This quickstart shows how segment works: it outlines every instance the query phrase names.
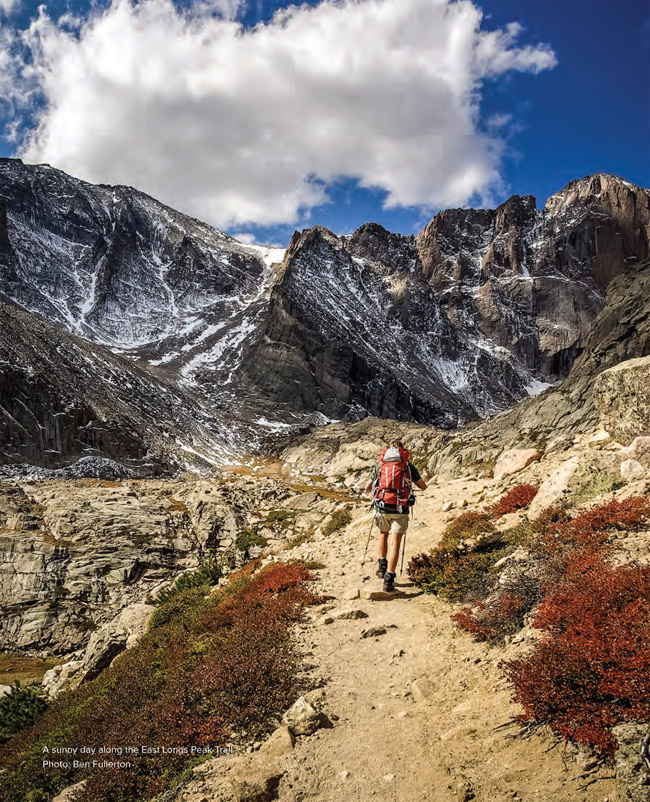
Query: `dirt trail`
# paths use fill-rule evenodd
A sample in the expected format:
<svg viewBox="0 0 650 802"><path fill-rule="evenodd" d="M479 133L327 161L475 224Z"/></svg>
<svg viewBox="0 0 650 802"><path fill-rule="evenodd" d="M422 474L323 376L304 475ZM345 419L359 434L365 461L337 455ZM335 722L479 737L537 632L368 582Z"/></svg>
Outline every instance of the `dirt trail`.
<svg viewBox="0 0 650 802"><path fill-rule="evenodd" d="M318 730L313 736L297 738L295 750L279 759L285 774L278 789L281 802L337 802L399 800L403 802L495 802L514 799L529 802L612 802L616 797L612 773L605 770L584 780L579 765L547 736L536 735L527 740L512 737L518 730L511 725L497 730L517 711L497 663L515 654L524 644L491 649L456 629L450 620L451 606L431 596L419 594L404 575L397 580L405 595L384 601L345 598L358 588L382 588L376 575L376 537L371 543L365 568L360 567L371 515L365 512L342 532L293 550L294 555L314 556L327 566L319 572L319 590L336 597L300 628L298 638L315 678L325 679L325 711L338 717L331 728ZM460 481L430 487L419 499L407 538L407 557L436 544L444 524L440 510L442 499L473 501L490 481ZM338 611L361 608L369 617L360 619L336 619ZM385 635L362 638L362 631L370 627L385 627ZM334 623L323 624L326 617L334 617Z"/></svg>

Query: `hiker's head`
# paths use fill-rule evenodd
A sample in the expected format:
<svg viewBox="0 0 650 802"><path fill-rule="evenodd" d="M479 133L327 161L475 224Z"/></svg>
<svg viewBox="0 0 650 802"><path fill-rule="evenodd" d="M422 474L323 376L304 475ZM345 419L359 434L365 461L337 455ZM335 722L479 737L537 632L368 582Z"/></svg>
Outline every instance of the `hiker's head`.
<svg viewBox="0 0 650 802"><path fill-rule="evenodd" d="M389 443L390 447L404 449L404 446L402 442L397 440L394 440Z"/></svg>

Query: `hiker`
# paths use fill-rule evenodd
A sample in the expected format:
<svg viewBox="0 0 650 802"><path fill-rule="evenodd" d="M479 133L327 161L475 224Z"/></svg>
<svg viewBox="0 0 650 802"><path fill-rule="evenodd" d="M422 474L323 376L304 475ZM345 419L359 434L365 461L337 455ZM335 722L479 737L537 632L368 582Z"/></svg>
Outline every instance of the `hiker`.
<svg viewBox="0 0 650 802"><path fill-rule="evenodd" d="M427 487L418 470L409 460L409 452L400 441L394 441L381 452L379 464L373 468L370 479L365 486L366 492L373 492L374 523L379 527L379 554L377 576L384 579L383 588L385 592L395 592L394 583L402 536L404 535L408 526L410 508L416 502L412 490L413 485L423 490Z"/></svg>

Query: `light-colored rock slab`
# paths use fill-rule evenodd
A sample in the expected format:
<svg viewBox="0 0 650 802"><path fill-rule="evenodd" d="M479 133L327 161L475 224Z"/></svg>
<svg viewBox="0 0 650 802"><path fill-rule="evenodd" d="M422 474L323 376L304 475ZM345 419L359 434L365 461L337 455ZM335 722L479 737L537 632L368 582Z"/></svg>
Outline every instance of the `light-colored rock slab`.
<svg viewBox="0 0 650 802"><path fill-rule="evenodd" d="M632 459L637 461L646 467L650 467L650 436L639 436L634 439L632 443L628 446L619 450L618 455L625 459Z"/></svg>
<svg viewBox="0 0 650 802"><path fill-rule="evenodd" d="M276 729L259 750L272 756L280 756L289 753L294 749L295 743L295 737L287 725Z"/></svg>
<svg viewBox="0 0 650 802"><path fill-rule="evenodd" d="M347 609L341 610L332 614L335 619L341 619L345 620L352 619L358 619L369 618L368 614L360 608L349 608Z"/></svg>
<svg viewBox="0 0 650 802"><path fill-rule="evenodd" d="M510 449L503 452L498 458L494 468L493 475L495 480L499 480L505 477L519 472L532 463L540 460L543 455L538 449Z"/></svg>
<svg viewBox="0 0 650 802"><path fill-rule="evenodd" d="M631 482L645 477L647 472L646 468L641 463L634 459L627 459L622 462L620 469L621 477L627 482Z"/></svg>
<svg viewBox="0 0 650 802"><path fill-rule="evenodd" d="M298 736L303 735L310 735L317 730L323 721L322 713L311 704L302 696L301 696L284 715L282 720L283 724L290 728L294 735Z"/></svg>
<svg viewBox="0 0 650 802"><path fill-rule="evenodd" d="M550 475L542 484L539 489L529 508L528 514L528 518L532 520L536 519L545 509L558 503L564 498L568 490L569 484L579 465L579 457L573 457L564 462L555 470Z"/></svg>
<svg viewBox="0 0 650 802"><path fill-rule="evenodd" d="M256 754L254 759L237 762L230 771L228 778L238 802L270 802L277 797L277 791L283 772L278 766L276 762L265 755Z"/></svg>
<svg viewBox="0 0 650 802"><path fill-rule="evenodd" d="M599 374L594 381L594 403L600 415L603 428L616 440L624 444L630 444L637 436L650 436L650 355L625 361Z"/></svg>

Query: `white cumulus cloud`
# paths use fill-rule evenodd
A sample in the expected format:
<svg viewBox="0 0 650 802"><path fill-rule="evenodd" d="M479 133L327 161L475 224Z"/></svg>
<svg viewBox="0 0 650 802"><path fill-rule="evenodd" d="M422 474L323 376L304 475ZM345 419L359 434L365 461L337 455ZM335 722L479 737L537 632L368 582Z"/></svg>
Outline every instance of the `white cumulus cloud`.
<svg viewBox="0 0 650 802"><path fill-rule="evenodd" d="M19 4L19 0L0 0L0 11L7 13L5 14L9 14L17 8Z"/></svg>
<svg viewBox="0 0 650 802"><path fill-rule="evenodd" d="M94 13L76 29L51 19L43 9L23 37L31 55L21 80L38 85L45 104L20 152L27 162L46 162L92 182L132 184L177 208L222 227L292 223L305 211L327 200L328 184L344 177L386 192L385 206L455 207L499 189L504 142L497 125L482 124L481 84L513 71L536 74L557 64L553 51L545 44L519 44L523 30L516 22L500 30L484 30L481 10L470 0L326 0L315 6L291 6L277 13L269 23L246 29L236 21L240 0L202 0L189 11L179 11L170 0L115 0L109 9Z"/></svg>

